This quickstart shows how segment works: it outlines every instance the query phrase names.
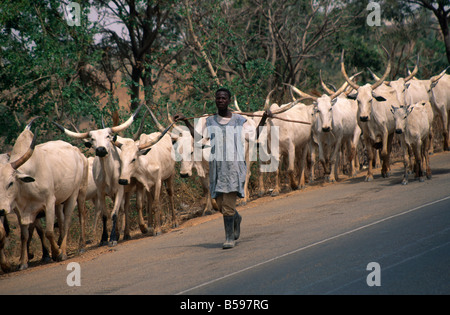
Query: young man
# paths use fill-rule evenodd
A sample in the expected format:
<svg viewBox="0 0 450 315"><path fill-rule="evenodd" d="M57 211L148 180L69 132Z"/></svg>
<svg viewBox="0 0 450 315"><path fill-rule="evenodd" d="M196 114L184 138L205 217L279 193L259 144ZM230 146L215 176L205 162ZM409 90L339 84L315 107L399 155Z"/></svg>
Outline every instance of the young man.
<svg viewBox="0 0 450 315"><path fill-rule="evenodd" d="M226 240L223 245L223 249L233 248L240 235L240 224L242 220L241 215L235 210L237 197L244 198L244 187L246 175L246 167L244 145L244 137L251 137L252 133L256 133L257 138L259 134L259 127L263 125L270 114L265 112L256 130L248 123L246 118L238 114L232 113L228 108L231 101L231 94L229 90L222 87L216 91L215 97L215 101L217 109L217 114L210 116L206 119L206 123L198 133L183 115L178 114L173 117L175 121L181 120L185 123L194 139L209 138L211 141L211 153L209 163L210 191L212 198L215 198L220 211L223 215Z"/></svg>

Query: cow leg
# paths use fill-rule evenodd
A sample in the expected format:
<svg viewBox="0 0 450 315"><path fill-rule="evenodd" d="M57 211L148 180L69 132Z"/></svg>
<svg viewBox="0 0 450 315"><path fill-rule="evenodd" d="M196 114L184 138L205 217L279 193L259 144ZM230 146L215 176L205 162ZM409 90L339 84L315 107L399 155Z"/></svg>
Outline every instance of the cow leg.
<svg viewBox="0 0 450 315"><path fill-rule="evenodd" d="M336 169L336 165L338 162L338 157L340 153L341 149L342 137L339 137L336 141L334 147L331 152L330 161L330 171L329 182L334 183L337 179Z"/></svg>
<svg viewBox="0 0 450 315"><path fill-rule="evenodd" d="M173 191L174 183L173 185L174 177L172 176L170 176L165 182L167 192L169 196L169 203L172 219L172 228L175 228L179 226L178 223L177 217L175 212L174 199L174 189Z"/></svg>
<svg viewBox="0 0 450 315"><path fill-rule="evenodd" d="M275 187L271 194L271 196L278 196L280 192L280 169L281 165L280 164L275 173Z"/></svg>
<svg viewBox="0 0 450 315"><path fill-rule="evenodd" d="M9 233L9 226L6 214L2 213L1 215L0 213L0 269L4 271L5 272L10 272L11 270L11 266L7 259L5 252L6 239Z"/></svg>
<svg viewBox="0 0 450 315"><path fill-rule="evenodd" d="M401 140L401 144L403 152L403 156L404 172L402 181L402 185L404 185L408 184L408 178L410 167L411 160L410 160L408 152L409 152L409 145L405 143L404 144L404 140L405 139Z"/></svg>
<svg viewBox="0 0 450 315"><path fill-rule="evenodd" d="M153 204L155 192L155 186L154 186L149 190L151 191L147 191L147 206L148 220L149 234L155 236L160 234L160 230L159 230L154 226L159 224L155 223L155 222L159 222L159 213L156 213L153 208L154 206Z"/></svg>
<svg viewBox="0 0 450 315"><path fill-rule="evenodd" d="M80 228L80 236L79 249L80 253L84 252L85 251L86 241L86 223L87 215L85 203L86 199L86 192L85 191L79 193L77 199L77 205L78 213Z"/></svg>
<svg viewBox="0 0 450 315"><path fill-rule="evenodd" d="M138 215L138 221L139 227L142 233L144 234L148 233L148 228L144 221L143 213L144 199L144 187L141 183L137 183L136 192L136 203Z"/></svg>
<svg viewBox="0 0 450 315"><path fill-rule="evenodd" d="M424 176L422 168L421 144L421 140L420 139L414 147L413 147L415 159L417 167L417 173L420 182L424 182Z"/></svg>
<svg viewBox="0 0 450 315"><path fill-rule="evenodd" d="M106 205L105 194L99 191L98 195L97 193L96 208L97 213L96 215L102 214L102 234L99 246L103 246L108 244L108 232L107 227L108 215L106 212ZM96 224L95 222L94 228L96 228Z"/></svg>
<svg viewBox="0 0 450 315"><path fill-rule="evenodd" d="M161 186L162 182L158 179L154 187L154 200L153 198L154 206L151 208L154 209L154 230L153 235L156 236L161 234L161 221L162 214L160 202Z"/></svg>
<svg viewBox="0 0 450 315"><path fill-rule="evenodd" d="M423 150L422 155L424 162L424 167L426 171L426 175L427 179L431 179L432 176L431 171L429 158L430 152L432 146L431 143L431 138L426 136L425 143L423 146Z"/></svg>
<svg viewBox="0 0 450 315"><path fill-rule="evenodd" d="M445 111L441 114L443 126L444 147L445 152L450 150L450 140L449 136L450 132L450 127L448 117L448 113ZM441 106L443 107L442 108L446 108L446 106ZM441 108L441 107L437 107L440 108Z"/></svg>
<svg viewBox="0 0 450 315"><path fill-rule="evenodd" d="M116 246L120 236L119 233L117 221L119 212L121 207L123 206L124 188L123 186L120 186L117 193L116 194L114 200L114 205L113 210L111 214L112 225L111 230L109 241L109 246Z"/></svg>
<svg viewBox="0 0 450 315"><path fill-rule="evenodd" d="M298 189L298 185L295 179L295 164L297 155L295 146L291 145L288 154L288 173L290 185L290 189L294 190Z"/></svg>
<svg viewBox="0 0 450 315"><path fill-rule="evenodd" d="M390 156L392 148L392 143L394 135L393 133L392 133L387 136L386 151L384 149L384 144L383 142L382 160L383 158L382 171L382 176L386 178L390 176Z"/></svg>
<svg viewBox="0 0 450 315"><path fill-rule="evenodd" d="M209 178L205 177L200 177L201 185L202 185L203 193L205 200L205 204L204 208L202 212L202 216L203 216L208 212L210 212L213 208L211 195L209 189Z"/></svg>
<svg viewBox="0 0 450 315"><path fill-rule="evenodd" d="M124 206L124 213L125 219L124 234L123 239L125 240L129 240L131 239L130 228L129 216L130 202L131 193L130 192L126 192L124 196L124 202L123 200Z"/></svg>
<svg viewBox="0 0 450 315"><path fill-rule="evenodd" d="M28 268L28 257L27 246L29 235L29 225L20 224L21 232L21 253L19 265L19 270L24 270Z"/></svg>
<svg viewBox="0 0 450 315"><path fill-rule="evenodd" d="M42 252L42 257L41 261L44 262L50 262L51 260L51 256L50 258L49 252L45 244L45 240L44 231L43 227L42 227L40 219L36 219L34 223L34 226L39 237L41 242ZM32 235L32 233L29 234Z"/></svg>
<svg viewBox="0 0 450 315"><path fill-rule="evenodd" d="M77 193L73 195L65 202L64 207L64 227L62 237L62 241L60 247L60 253L55 260L59 261L63 261L67 259L67 239L69 232L71 221L72 215L76 205L77 198L78 192Z"/></svg>
<svg viewBox="0 0 450 315"><path fill-rule="evenodd" d="M368 170L365 179L366 182L374 180L373 179L373 163L375 156L376 151L375 150L372 145L372 141L369 139L365 139L365 144L368 162Z"/></svg>
<svg viewBox="0 0 450 315"><path fill-rule="evenodd" d="M307 167L307 156L309 152L308 148L306 145L301 152L300 156L299 157L299 170L298 183L298 187L301 189L305 188L306 184L305 175L305 170Z"/></svg>
<svg viewBox="0 0 450 315"><path fill-rule="evenodd" d="M61 258L61 251L56 241L56 238L54 233L55 213L55 202L54 198L50 198L47 203L45 209L46 222L46 226L45 235L49 241L51 248L52 255L52 259L56 261ZM70 218L65 217L65 227L67 226L66 222L70 221ZM63 233L67 233L66 231ZM63 241L64 243L64 236Z"/></svg>

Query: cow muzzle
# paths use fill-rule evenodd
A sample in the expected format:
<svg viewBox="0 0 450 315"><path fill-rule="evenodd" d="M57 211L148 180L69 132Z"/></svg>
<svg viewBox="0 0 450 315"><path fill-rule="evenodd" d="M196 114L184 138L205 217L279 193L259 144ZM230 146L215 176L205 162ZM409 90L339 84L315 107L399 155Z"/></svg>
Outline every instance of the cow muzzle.
<svg viewBox="0 0 450 315"><path fill-rule="evenodd" d="M130 182L126 179L119 179L119 181L118 181L120 185L128 185L129 183Z"/></svg>
<svg viewBox="0 0 450 315"><path fill-rule="evenodd" d="M397 134L402 134L402 129L396 129L395 132Z"/></svg>
<svg viewBox="0 0 450 315"><path fill-rule="evenodd" d="M368 116L360 116L360 121L363 122L367 122L369 120Z"/></svg>
<svg viewBox="0 0 450 315"><path fill-rule="evenodd" d="M96 156L101 157L103 157L107 155L108 153L105 147L97 147L95 153L96 151Z"/></svg>
<svg viewBox="0 0 450 315"><path fill-rule="evenodd" d="M331 131L331 127L323 127L322 130L324 132L330 132Z"/></svg>
<svg viewBox="0 0 450 315"><path fill-rule="evenodd" d="M187 173L180 173L180 177L184 178L188 178L189 176L189 174Z"/></svg>

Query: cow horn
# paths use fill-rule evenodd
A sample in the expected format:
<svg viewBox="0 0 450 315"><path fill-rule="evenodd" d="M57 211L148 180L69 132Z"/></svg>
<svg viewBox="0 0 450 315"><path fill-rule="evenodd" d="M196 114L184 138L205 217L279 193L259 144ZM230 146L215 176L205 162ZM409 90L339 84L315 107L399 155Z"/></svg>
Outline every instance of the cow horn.
<svg viewBox="0 0 450 315"><path fill-rule="evenodd" d="M417 74L418 70L419 58L419 53L417 56L416 64L414 68L412 73L408 73L410 74L405 78L404 79L405 82L408 82L410 80Z"/></svg>
<svg viewBox="0 0 450 315"><path fill-rule="evenodd" d="M173 125L174 129L180 134L184 133L183 132L183 130L175 124L175 123L172 118L170 114L169 105L170 104L166 103L166 106L168 118L169 122Z"/></svg>
<svg viewBox="0 0 450 315"><path fill-rule="evenodd" d="M289 84L285 84L289 86L290 86L291 90L292 90L305 99L310 99L317 100L318 97L310 95Z"/></svg>
<svg viewBox="0 0 450 315"><path fill-rule="evenodd" d="M324 82L323 81L321 73L321 69L319 72L319 76L320 78L321 84L323 88L326 92L327 94L331 95L337 91L334 91L328 88Z"/></svg>
<svg viewBox="0 0 450 315"><path fill-rule="evenodd" d="M334 92L330 95L330 99L333 99L338 96L342 93L344 92L348 85L349 85L347 81L338 89L338 90ZM357 76L363 72L360 72L355 74L349 78L352 81Z"/></svg>
<svg viewBox="0 0 450 315"><path fill-rule="evenodd" d="M349 78L345 69L344 60L344 50L342 50L341 57L341 72L343 75L345 79L348 83L353 89L358 90L359 86L358 84L357 84Z"/></svg>
<svg viewBox="0 0 450 315"><path fill-rule="evenodd" d="M126 129L133 123L137 116L142 106L142 104L139 105L139 106L132 116L125 122L118 126L112 127L111 126L111 131L115 133L118 133Z"/></svg>
<svg viewBox="0 0 450 315"><path fill-rule="evenodd" d="M16 170L26 162L28 161L28 160L32 155L34 151L36 142L36 132L34 135L31 143L30 146L25 154L21 157L15 161L10 163L11 167L15 170Z"/></svg>
<svg viewBox="0 0 450 315"><path fill-rule="evenodd" d="M272 113L273 115L282 113L287 111L300 102L300 100L294 100L296 101L291 102L284 106L276 110L272 111Z"/></svg>
<svg viewBox="0 0 450 315"><path fill-rule="evenodd" d="M164 127L160 124L153 112L146 104L147 110L150 114L152 118L152 119L157 127L161 132L164 131Z"/></svg>
<svg viewBox="0 0 450 315"><path fill-rule="evenodd" d="M141 120L141 122L138 131L134 134L132 139L135 141L137 141L142 133L143 131L145 120L148 115L148 111L147 109L143 116Z"/></svg>
<svg viewBox="0 0 450 315"><path fill-rule="evenodd" d="M173 125L173 123L171 123L168 127L163 130L159 136L155 139L139 145L138 148L139 150L143 150L148 148L154 145L160 140L163 138Z"/></svg>
<svg viewBox="0 0 450 315"><path fill-rule="evenodd" d="M381 78L372 85L371 86L372 90L373 90L380 86L385 81L389 74L391 69L391 57L389 53L385 47L383 45L382 47L386 54L388 58L388 63L385 72Z"/></svg>
<svg viewBox="0 0 450 315"><path fill-rule="evenodd" d="M235 95L234 98L234 105L235 109L239 112L242 112L239 106L238 105L237 99Z"/></svg>
<svg viewBox="0 0 450 315"><path fill-rule="evenodd" d="M439 75L434 76L430 79L432 84L433 83L434 83L441 79L449 68L450 68L450 66L448 67L442 71Z"/></svg>
<svg viewBox="0 0 450 315"><path fill-rule="evenodd" d="M72 138L79 139L84 139L89 137L89 132L80 133L78 132L73 132L65 128L59 124L53 121L51 122L55 125L63 132L68 136Z"/></svg>
<svg viewBox="0 0 450 315"><path fill-rule="evenodd" d="M270 106L270 98L272 94L274 91L274 89L270 91L267 96L265 101L264 110L265 111L269 110Z"/></svg>
<svg viewBox="0 0 450 315"><path fill-rule="evenodd" d="M40 116L35 116L37 117L33 117L26 126L25 129L30 130L31 130L32 123L37 119L42 117Z"/></svg>

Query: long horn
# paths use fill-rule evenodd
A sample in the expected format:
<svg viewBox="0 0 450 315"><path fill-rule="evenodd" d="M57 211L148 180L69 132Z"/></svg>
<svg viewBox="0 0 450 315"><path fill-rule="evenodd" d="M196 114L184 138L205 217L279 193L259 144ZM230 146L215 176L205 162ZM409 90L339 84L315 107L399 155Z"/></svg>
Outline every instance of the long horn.
<svg viewBox="0 0 450 315"><path fill-rule="evenodd" d="M152 118L152 119L157 127L161 132L163 132L165 128L160 124L153 112L146 104L147 110L150 114Z"/></svg>
<svg viewBox="0 0 450 315"><path fill-rule="evenodd" d="M37 139L36 132L33 137L33 139L28 150L27 151L24 155L15 161L10 163L11 167L15 170L16 170L26 162L28 161L28 160L32 155L34 151L36 143L36 137Z"/></svg>
<svg viewBox="0 0 450 315"><path fill-rule="evenodd" d="M449 68L450 68L450 66L448 67L442 71L439 75L434 76L430 79L432 84L433 83L434 83L441 79Z"/></svg>
<svg viewBox="0 0 450 315"><path fill-rule="evenodd" d="M138 131L133 135L132 139L135 141L137 141L139 138L143 131L145 120L149 113L147 109L143 116L141 120L141 122Z"/></svg>
<svg viewBox="0 0 450 315"><path fill-rule="evenodd" d="M300 99L289 103L286 105L276 110L272 111L272 114L279 114L284 112L287 111L300 102Z"/></svg>
<svg viewBox="0 0 450 315"><path fill-rule="evenodd" d="M26 126L25 129L27 130L31 130L32 123L37 119L42 117L40 116L35 116L37 117L33 117Z"/></svg>
<svg viewBox="0 0 450 315"><path fill-rule="evenodd" d="M236 109L238 112L242 112L238 105L236 96L234 96L234 105Z"/></svg>
<svg viewBox="0 0 450 315"><path fill-rule="evenodd" d="M372 90L373 90L380 86L385 81L389 74L391 69L391 57L389 53L383 45L382 47L386 54L388 58L388 62L386 70L382 77L372 85L371 86Z"/></svg>
<svg viewBox="0 0 450 315"><path fill-rule="evenodd" d="M160 140L163 138L173 125L173 123L171 123L168 127L163 130L159 136L155 139L139 145L138 148L139 150L143 150L148 148L154 145Z"/></svg>
<svg viewBox="0 0 450 315"><path fill-rule="evenodd" d="M274 91L274 89L270 91L267 96L265 101L264 110L265 111L269 110L270 106L270 98L272 94Z"/></svg>
<svg viewBox="0 0 450 315"><path fill-rule="evenodd" d="M142 106L142 104L140 104L136 111L134 113L127 121L120 125L119 126L111 127L112 132L117 133L118 133L126 129L133 123L137 116Z"/></svg>
<svg viewBox="0 0 450 315"><path fill-rule="evenodd" d="M414 68L412 73L409 73L409 75L403 79L405 80L403 81L407 82L413 78L417 73L418 72L419 58L419 53L417 56L416 64Z"/></svg>
<svg viewBox="0 0 450 315"><path fill-rule="evenodd" d="M303 97L305 99L310 99L317 100L318 97L310 95L300 90L294 86L293 86L289 84L285 84L287 85L295 92L299 95Z"/></svg>
<svg viewBox="0 0 450 315"><path fill-rule="evenodd" d="M323 81L321 73L321 69L319 72L319 76L320 78L321 84L323 88L326 92L327 94L331 95L336 92L328 88L324 82Z"/></svg>
<svg viewBox="0 0 450 315"><path fill-rule="evenodd" d="M378 81L379 80L381 79L368 67L367 68L367 69L371 74L374 80ZM389 83L389 81L386 82Z"/></svg>
<svg viewBox="0 0 450 315"><path fill-rule="evenodd" d="M338 96L342 93L344 92L348 85L349 85L347 81L338 89L338 90L334 92L330 95L330 99L333 99ZM360 72L355 74L349 78L352 81L357 76L363 72Z"/></svg>
<svg viewBox="0 0 450 315"><path fill-rule="evenodd" d="M65 128L59 124L53 121L51 122L55 125L63 132L68 136L72 138L79 139L84 139L89 137L89 132L80 133L78 132L73 132Z"/></svg>
<svg viewBox="0 0 450 315"><path fill-rule="evenodd" d="M169 105L170 104L166 103L166 106L168 118L169 122L173 125L174 129L177 130L178 133L181 134L183 133L183 130L175 124L175 123L172 118L170 114Z"/></svg>
<svg viewBox="0 0 450 315"><path fill-rule="evenodd" d="M353 89L358 90L359 86L359 85L354 82L354 81L349 78L345 69L344 60L344 50L342 50L341 59L341 72L343 75L345 79L348 83Z"/></svg>

